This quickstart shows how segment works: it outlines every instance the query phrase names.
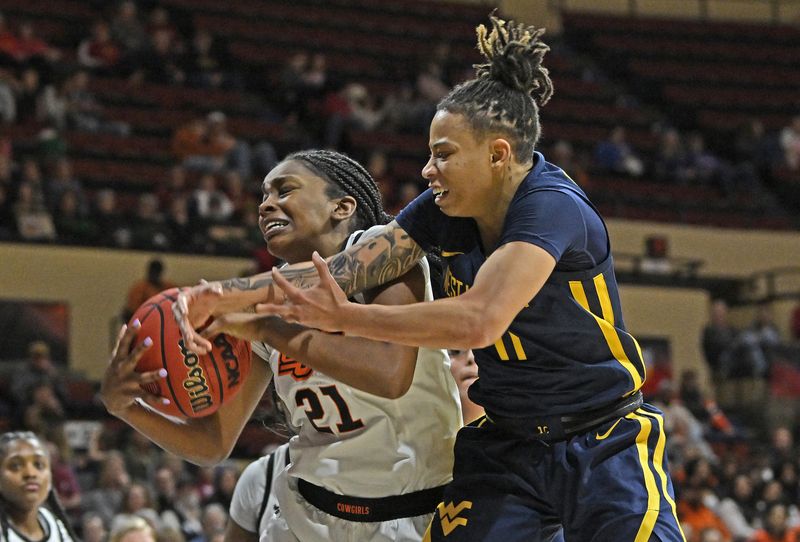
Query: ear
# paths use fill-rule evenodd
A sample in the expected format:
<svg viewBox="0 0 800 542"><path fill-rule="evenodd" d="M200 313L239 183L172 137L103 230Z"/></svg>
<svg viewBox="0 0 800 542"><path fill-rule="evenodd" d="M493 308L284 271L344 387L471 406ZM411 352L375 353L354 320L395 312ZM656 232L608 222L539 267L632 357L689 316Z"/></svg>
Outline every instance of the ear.
<svg viewBox="0 0 800 542"><path fill-rule="evenodd" d="M337 201L336 205L331 214L332 218L339 220L345 220L355 215L357 206L356 200L351 196L344 196Z"/></svg>
<svg viewBox="0 0 800 542"><path fill-rule="evenodd" d="M491 165L493 169L501 170L512 160L512 148L507 139L501 138L497 138L490 141Z"/></svg>

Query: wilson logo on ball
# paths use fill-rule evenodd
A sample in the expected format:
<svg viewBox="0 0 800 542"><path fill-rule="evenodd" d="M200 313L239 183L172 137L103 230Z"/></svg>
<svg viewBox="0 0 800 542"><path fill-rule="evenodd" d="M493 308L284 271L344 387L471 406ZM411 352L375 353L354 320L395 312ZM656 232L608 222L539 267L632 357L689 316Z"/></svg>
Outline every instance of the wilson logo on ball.
<svg viewBox="0 0 800 542"><path fill-rule="evenodd" d="M178 342L183 359L183 363L188 370L187 376L183 381L182 385L189 395L192 412L196 414L212 406L213 402L209 390L206 377L203 370L199 365L199 357L193 352L188 350L185 346L183 339Z"/></svg>

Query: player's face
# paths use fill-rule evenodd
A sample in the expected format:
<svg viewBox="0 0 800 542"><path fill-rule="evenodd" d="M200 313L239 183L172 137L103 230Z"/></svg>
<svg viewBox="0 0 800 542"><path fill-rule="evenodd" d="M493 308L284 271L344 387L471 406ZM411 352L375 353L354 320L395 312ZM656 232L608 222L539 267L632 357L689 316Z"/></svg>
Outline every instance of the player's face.
<svg viewBox="0 0 800 542"><path fill-rule="evenodd" d="M32 440L19 439L10 443L7 448L7 452L0 465L0 495L13 507L21 511L34 509L44 502L51 487L51 479L50 462L46 451L38 441Z"/></svg>
<svg viewBox="0 0 800 542"><path fill-rule="evenodd" d="M457 384L460 391L465 392L468 387L478 378L478 370L472 350L448 350L451 362L451 372Z"/></svg>
<svg viewBox="0 0 800 542"><path fill-rule="evenodd" d="M290 263L308 260L314 250L319 250L319 239L332 231L332 212L336 209L337 201L326 194L327 182L298 161L292 160L280 163L269 173L262 184L263 198L259 208L259 227L272 254Z"/></svg>
<svg viewBox="0 0 800 542"><path fill-rule="evenodd" d="M486 212L486 201L492 185L491 152L488 138L476 138L473 129L463 115L439 111L431 122L429 140L431 155L422 172L423 177L427 180L435 195L435 202L447 216L476 217Z"/></svg>

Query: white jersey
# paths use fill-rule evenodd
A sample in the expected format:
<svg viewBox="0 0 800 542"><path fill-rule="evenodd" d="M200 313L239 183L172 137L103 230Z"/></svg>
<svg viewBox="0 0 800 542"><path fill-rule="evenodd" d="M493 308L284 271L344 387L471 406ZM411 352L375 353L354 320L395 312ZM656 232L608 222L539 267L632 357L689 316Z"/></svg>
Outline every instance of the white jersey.
<svg viewBox="0 0 800 542"><path fill-rule="evenodd" d="M262 533L266 531L271 518L276 514L278 503L273 491L276 477L289 465L288 443L278 447L271 453L249 464L242 473L237 482L232 498L229 512L231 517L242 529L254 533Z"/></svg>
<svg viewBox="0 0 800 542"><path fill-rule="evenodd" d="M54 516L52 512L41 506L38 510L38 516L39 522L44 531L44 537L37 542L73 542L66 528L62 522ZM24 534L20 533L4 518L0 532L0 541L5 542L32 542Z"/></svg>
<svg viewBox="0 0 800 542"><path fill-rule="evenodd" d="M453 450L456 434L462 423L458 389L450 372L450 363L445 350L419 348L413 381L407 393L398 399L387 399L352 388L275 351L265 344L255 342L253 352L269 360L278 394L290 413L290 422L297 434L290 441L291 463L287 474L341 495L375 498L404 494L444 485L452 478ZM433 300L427 260L421 261L426 281L425 300ZM348 239L348 247L358 238L358 232ZM392 360L375 360L380 363Z"/></svg>

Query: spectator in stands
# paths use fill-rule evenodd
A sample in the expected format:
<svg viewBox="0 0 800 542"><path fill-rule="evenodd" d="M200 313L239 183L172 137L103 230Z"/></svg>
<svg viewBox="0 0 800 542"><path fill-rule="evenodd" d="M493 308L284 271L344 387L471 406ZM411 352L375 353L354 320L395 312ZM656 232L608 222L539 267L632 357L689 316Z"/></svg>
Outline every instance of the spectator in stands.
<svg viewBox="0 0 800 542"><path fill-rule="evenodd" d="M159 182L156 188L156 194L159 200L159 207L162 209L168 209L172 201L177 198L188 196L187 175L186 169L181 164L176 164L169 168L169 175L165 182Z"/></svg>
<svg viewBox="0 0 800 542"><path fill-rule="evenodd" d="M734 435L734 429L732 424L725 414L719 407L714 399L706 394L701 387L698 373L692 369L682 371L679 393L682 402L692 413L695 417L707 426L708 430L727 435Z"/></svg>
<svg viewBox="0 0 800 542"><path fill-rule="evenodd" d="M206 501L206 504L213 503L217 503L223 505L223 511L230 509L230 504L238 477L239 473L236 468L231 465L223 464L218 466L214 469L213 488L213 492Z"/></svg>
<svg viewBox="0 0 800 542"><path fill-rule="evenodd" d="M102 189L95 194L94 201L91 212L91 218L96 227L97 235L95 243L102 246L127 246L130 242L130 232L126 226L126 222L117 207L117 193L110 189Z"/></svg>
<svg viewBox="0 0 800 542"><path fill-rule="evenodd" d="M57 437L59 432L63 430L63 423L66 419L64 405L56 395L55 384L53 380L39 381L28 388L28 395L24 404L22 413L23 427L47 438Z"/></svg>
<svg viewBox="0 0 800 542"><path fill-rule="evenodd" d="M40 97L42 90L40 73L36 68L28 67L22 70L16 90L15 96L16 106L16 117L15 121L19 124L23 124L36 121L39 116L39 109Z"/></svg>
<svg viewBox="0 0 800 542"><path fill-rule="evenodd" d="M727 302L721 298L712 301L710 308L710 319L703 329L702 338L702 346L706 363L717 381L726 377L729 373L732 362L731 358L737 337L738 331L729 321L729 312Z"/></svg>
<svg viewBox="0 0 800 542"><path fill-rule="evenodd" d="M54 212L54 224L58 240L65 244L88 245L93 243L97 237L97 230L87 211L81 205L78 193L73 190L69 190L61 193L60 198Z"/></svg>
<svg viewBox="0 0 800 542"><path fill-rule="evenodd" d="M155 528L160 528L161 522L157 512L153 509L153 499L151 493L150 486L138 481L134 481L124 489L120 507L118 512L112 520L111 526L112 530L122 521L126 520L132 516L136 517L140 517L146 520Z"/></svg>
<svg viewBox="0 0 800 542"><path fill-rule="evenodd" d="M189 540L189 542L220 542L221 538L225 531L225 527L228 519L227 508L216 502L208 503L203 509L202 516L202 532L197 536Z"/></svg>
<svg viewBox="0 0 800 542"><path fill-rule="evenodd" d="M198 28L195 33L191 43L181 62L181 66L186 75L188 85L201 88L217 88L240 89L242 85L241 76L232 68L235 64L232 60L226 45L205 28Z"/></svg>
<svg viewBox="0 0 800 542"><path fill-rule="evenodd" d="M435 107L429 102L420 97L413 84L406 82L401 84L398 90L389 94L386 98L383 107L385 114L385 125L386 129L403 133L426 133L435 112Z"/></svg>
<svg viewBox="0 0 800 542"><path fill-rule="evenodd" d="M784 160L787 167L792 171L796 171L800 170L800 114L793 116L790 124L782 129L779 137L780 145L784 153Z"/></svg>
<svg viewBox="0 0 800 542"><path fill-rule="evenodd" d="M19 83L12 72L6 69L0 68L0 121L7 125L13 124L16 120L17 116L16 97L15 93Z"/></svg>
<svg viewBox="0 0 800 542"><path fill-rule="evenodd" d="M173 42L173 36L168 30L156 30L150 38L150 47L146 54L142 56L136 64L136 69L131 78L134 82L144 81L161 85L182 84L186 81L186 74L181 66L181 53Z"/></svg>
<svg viewBox="0 0 800 542"><path fill-rule="evenodd" d="M555 142L548 155L549 159L555 164L562 168L578 185L585 189L590 185L590 180L584 164L576 158L572 144L568 141L562 139Z"/></svg>
<svg viewBox="0 0 800 542"><path fill-rule="evenodd" d="M668 128L662 134L660 140L659 147L654 158L652 169L654 178L659 181L667 183L676 183L681 182L682 168L686 160L685 153L679 132L673 128Z"/></svg>
<svg viewBox="0 0 800 542"><path fill-rule="evenodd" d="M393 209L397 208L397 196L398 180L389 172L389 159L385 150L377 149L371 152L366 162L365 167L372 177L380 190L382 200L386 209Z"/></svg>
<svg viewBox="0 0 800 542"><path fill-rule="evenodd" d="M151 480L162 455L160 449L138 431L132 430L125 431L124 445L122 450L127 468L132 478L138 480Z"/></svg>
<svg viewBox="0 0 800 542"><path fill-rule="evenodd" d="M17 39L15 34L8 24L4 15L0 12L0 68L11 67L15 65L11 52L15 47L16 39Z"/></svg>
<svg viewBox="0 0 800 542"><path fill-rule="evenodd" d="M594 164L600 171L638 177L642 175L644 171L644 166L642 161L634 152L632 148L627 142L626 129L622 126L615 126L610 133L609 138L601 142L595 147L594 154Z"/></svg>
<svg viewBox="0 0 800 542"><path fill-rule="evenodd" d="M800 541L800 530L796 527L790 527L789 522L789 517L786 505L779 503L773 503L767 511L764 523L764 527L756 531L750 540L752 542L796 542Z"/></svg>
<svg viewBox="0 0 800 542"><path fill-rule="evenodd" d="M186 251L192 251L196 244L194 239L199 233L195 229L190 217L188 197L180 196L172 199L167 209L166 224L169 230L170 240L170 244L173 250Z"/></svg>
<svg viewBox="0 0 800 542"><path fill-rule="evenodd" d="M144 26L140 20L136 3L131 0L125 0L118 5L117 11L111 20L110 29L112 39L121 46L124 54L129 57L135 58L145 51L148 45L148 35Z"/></svg>
<svg viewBox="0 0 800 542"><path fill-rule="evenodd" d="M322 53L316 53L311 56L308 66L302 73L301 78L304 85L304 93L307 100L319 100L323 95L329 82L329 77L327 65L327 57Z"/></svg>
<svg viewBox="0 0 800 542"><path fill-rule="evenodd" d="M739 366L731 376L765 378L768 374L773 350L781 344L780 332L774 322L774 318L771 308L768 304L763 304L756 308L756 315L751 325L742 330L737 341L738 348L736 354Z"/></svg>
<svg viewBox="0 0 800 542"><path fill-rule="evenodd" d="M769 511L775 504L786 505L787 522L790 527L794 527L800 525L800 514L797 507L797 504L789 500L780 481L773 479L765 482L761 489L760 495L757 501L756 506L760 513L762 522L762 526L766 526L768 522L768 517Z"/></svg>
<svg viewBox="0 0 800 542"><path fill-rule="evenodd" d="M250 179L253 171L269 171L277 161L275 150L269 142L261 141L252 148L248 142L237 138L228 131L226 115L220 111L213 111L207 115L205 120L197 119L179 128L173 136L173 151L187 169L196 171L217 173L227 169L237 170L243 179Z"/></svg>
<svg viewBox="0 0 800 542"><path fill-rule="evenodd" d="M13 205L13 209L18 233L22 239L33 241L52 240L56 237L52 217L45 205L44 192L41 173L38 163L33 158L28 158L23 161L20 183L17 187L16 199Z"/></svg>
<svg viewBox="0 0 800 542"><path fill-rule="evenodd" d="M375 130L385 117L384 111L378 107L375 98L364 85L357 83L349 83L337 92L330 93L326 98L324 112L327 118L325 127L324 140L325 147L330 149L341 148L345 134L350 130L367 131Z"/></svg>
<svg viewBox="0 0 800 542"><path fill-rule="evenodd" d="M683 404L675 389L673 382L669 380L663 380L652 400L653 404L664 412L665 431L668 436L667 445L667 452L671 462L678 465L685 463L689 458L703 458L709 461L717 462L717 457L705 437L705 427Z"/></svg>
<svg viewBox="0 0 800 542"><path fill-rule="evenodd" d="M416 80L416 89L419 96L423 99L434 104L439 102L448 93L450 89L446 82L442 65L435 61L427 61L417 75Z"/></svg>
<svg viewBox="0 0 800 542"><path fill-rule="evenodd" d="M45 342L36 340L28 345L28 357L24 366L12 374L10 385L11 397L15 404L21 408L28 403L34 388L38 385L52 383L57 398L62 404L66 401L67 397L62 378L62 372L51 358L50 346Z"/></svg>
<svg viewBox="0 0 800 542"><path fill-rule="evenodd" d="M67 126L78 130L96 133L108 133L121 136L129 135L131 128L127 123L109 118L105 110L89 87L90 75L86 70L79 70L68 79L66 92L66 116Z"/></svg>
<svg viewBox="0 0 800 542"><path fill-rule="evenodd" d="M300 118L305 118L305 93L306 85L302 75L308 70L309 59L308 54L304 52L297 52L290 56L288 61L281 71L278 78L278 88L275 89L277 100L277 104L287 115L295 114Z"/></svg>
<svg viewBox="0 0 800 542"><path fill-rule="evenodd" d="M84 514L81 519L81 528L80 530L83 542L106 542L108 532L102 518L96 513L89 512Z"/></svg>
<svg viewBox="0 0 800 542"><path fill-rule="evenodd" d="M105 525L111 525L111 521L120 509L125 489L130 483L130 478L121 452L114 450L106 451L100 466L100 471L96 487L90 490L84 495L83 508L86 512L94 512L102 518Z"/></svg>
<svg viewBox="0 0 800 542"><path fill-rule="evenodd" d="M113 527L109 536L108 542L156 542L156 533L154 528L145 520L139 517L128 517Z"/></svg>
<svg viewBox="0 0 800 542"><path fill-rule="evenodd" d="M173 42L179 49L183 48L180 35L177 27L172 21L169 11L163 6L159 5L155 5L150 12L148 20L147 31L151 37L157 31L165 31L170 34Z"/></svg>
<svg viewBox="0 0 800 542"><path fill-rule="evenodd" d="M703 185L716 186L726 198L733 196L736 188L733 173L731 166L706 148L705 137L699 132L692 132L687 139L687 146L685 158L681 171L680 181L693 185Z"/></svg>
<svg viewBox="0 0 800 542"><path fill-rule="evenodd" d="M170 248L170 240L169 229L165 222L163 214L159 211L158 199L154 194L148 193L139 194L134 214L130 218L131 248L144 249L166 250Z"/></svg>
<svg viewBox="0 0 800 542"><path fill-rule="evenodd" d="M216 175L209 173L205 173L200 179L197 188L192 194L190 200L190 216L194 216L204 222L222 222L226 220L230 217L234 210L232 202L224 192L218 188L218 181Z"/></svg>
<svg viewBox="0 0 800 542"><path fill-rule="evenodd" d="M122 315L125 321L129 320L135 311L149 298L164 290L174 287L174 284L164 278L164 273L165 267L163 263L160 259L153 259L148 262L145 277L134 282L130 287L127 293L127 300Z"/></svg>
<svg viewBox="0 0 800 542"><path fill-rule="evenodd" d="M96 20L92 26L91 35L80 42L77 53L77 58L80 66L92 70L95 74L110 75L115 73L121 60L122 54L121 48L112 38L109 24L103 20Z"/></svg>
<svg viewBox="0 0 800 542"><path fill-rule="evenodd" d="M65 509L69 514L73 515L80 510L81 498L81 489L76 472L72 464L66 459L59 446L52 442L48 441L46 445L50 457L53 487L57 493L60 501Z"/></svg>
<svg viewBox="0 0 800 542"><path fill-rule="evenodd" d="M754 494L753 482L748 475L739 473L734 479L733 487L730 493L723 496L716 509L717 514L731 533L734 542L748 542L755 532L753 524L757 516L757 512Z"/></svg>
<svg viewBox="0 0 800 542"><path fill-rule="evenodd" d="M46 202L51 209L56 209L64 193L70 192L74 194L81 212L88 212L88 201L84 191L82 182L74 176L71 161L66 157L62 157L53 164L50 174L45 185L45 196Z"/></svg>
<svg viewBox="0 0 800 542"><path fill-rule="evenodd" d="M23 20L18 25L16 36L14 40L9 40L5 46L4 53L10 57L17 66L22 68L33 67L40 69L46 69L47 65L60 59L61 55L59 50L52 47L43 39L36 35L36 31L32 22L28 20Z"/></svg>
<svg viewBox="0 0 800 542"><path fill-rule="evenodd" d="M701 482L693 481L688 481L684 486L677 504L678 517L686 535L687 542L702 542L701 533L707 529L715 529L721 533L723 542L731 542L731 535L724 523L712 509L704 503L704 494L708 492L708 488Z"/></svg>
<svg viewBox="0 0 800 542"><path fill-rule="evenodd" d="M769 459L770 465L775 466L783 463L787 461L791 461L796 460L796 450L794 444L794 437L789 427L782 425L772 429L770 443Z"/></svg>
<svg viewBox="0 0 800 542"><path fill-rule="evenodd" d="M154 508L158 513L164 525L177 529L187 535L196 533L199 529L199 525L193 525L186 516L180 503L177 489L177 485L173 471L168 468L162 466L157 468L155 475L150 479L153 479L154 493Z"/></svg>
<svg viewBox="0 0 800 542"><path fill-rule="evenodd" d="M9 193L11 187L0 182L0 241L7 241L15 237L17 229L14 217L12 204Z"/></svg>

